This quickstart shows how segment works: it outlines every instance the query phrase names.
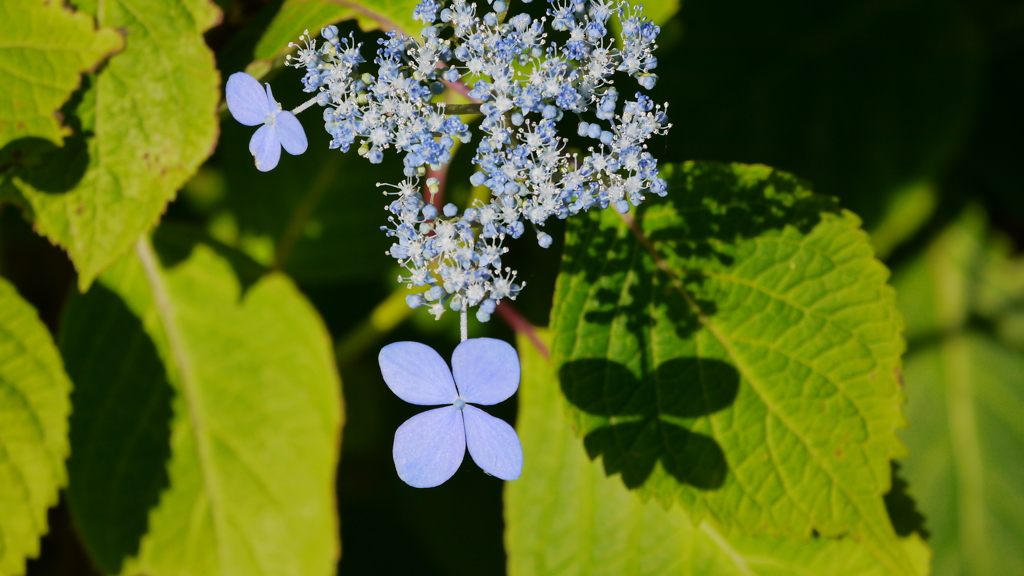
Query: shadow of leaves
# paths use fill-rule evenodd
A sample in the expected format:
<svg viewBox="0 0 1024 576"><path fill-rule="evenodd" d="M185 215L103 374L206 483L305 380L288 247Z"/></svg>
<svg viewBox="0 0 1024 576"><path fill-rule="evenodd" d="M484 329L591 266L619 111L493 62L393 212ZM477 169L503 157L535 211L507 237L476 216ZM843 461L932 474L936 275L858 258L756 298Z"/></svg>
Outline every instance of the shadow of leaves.
<svg viewBox="0 0 1024 576"><path fill-rule="evenodd" d="M76 115L76 110L82 102L85 91L89 85L89 79L84 77L82 85L62 108L60 116L66 119L66 124L72 134L65 137L61 147L47 140L35 137L20 138L9 143L0 150L0 176L7 174L14 175L37 191L55 194L65 193L74 189L86 174L90 160L88 141L95 135L90 131L84 130L81 119Z"/></svg>
<svg viewBox="0 0 1024 576"><path fill-rule="evenodd" d="M728 407L736 398L740 379L735 367L719 360L681 356L653 366L654 359L693 353L692 340L705 322L717 314L728 299L720 283L708 282L711 272L729 271L746 248L742 244L789 227L805 235L815 228L826 213L840 213L836 199L812 194L806 184L791 175L766 167L706 162L690 162L665 168L670 190L666 198L651 198L624 217L609 211L597 211L570 221L562 267L563 293L553 312L553 323L562 329L561 342L572 345L570 355L560 369L561 386L568 400L581 412L607 419L607 423L589 431L584 440L590 458L602 455L607 474L620 473L627 488L643 486L659 463L678 482L707 490L721 487L729 470L723 449L714 439L691 429L697 420ZM601 357L612 350L619 361L630 357L630 367ZM676 338L667 337L666 326Z"/></svg>
<svg viewBox="0 0 1024 576"><path fill-rule="evenodd" d="M63 318L60 346L68 374L74 383L72 398L74 409L70 419L71 456L68 462L69 502L80 534L97 565L106 575L119 573L125 559L137 555L141 539L147 533L149 513L158 503L160 495L170 484L166 467L171 455L170 446L173 392L157 350L140 321L116 294L97 282L86 295L72 297Z"/></svg>
<svg viewBox="0 0 1024 576"><path fill-rule="evenodd" d="M694 421L730 406L735 400L739 385L739 375L735 368L718 360L691 358L669 359L644 378L639 379L623 365L603 359L584 359L564 363L559 374L562 390L571 403L587 413L608 418L608 424L591 431L583 440L590 458L602 456L607 474L621 473L623 481L629 489L637 488L647 481L659 460L667 473L681 483L708 490L720 487L725 480L728 468L723 450L713 438L689 429Z"/></svg>

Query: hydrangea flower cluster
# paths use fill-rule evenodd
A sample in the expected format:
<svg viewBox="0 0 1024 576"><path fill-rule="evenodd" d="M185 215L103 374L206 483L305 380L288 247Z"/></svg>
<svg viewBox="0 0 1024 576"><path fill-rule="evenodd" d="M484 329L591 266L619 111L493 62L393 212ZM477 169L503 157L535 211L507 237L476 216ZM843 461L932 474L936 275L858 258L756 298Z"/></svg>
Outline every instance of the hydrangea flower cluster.
<svg viewBox="0 0 1024 576"><path fill-rule="evenodd" d="M646 141L669 130L665 109L637 90L632 98L621 98L612 76L632 77L644 91L656 85L654 49L659 28L624 0L552 0L541 19L523 13L508 18L505 0L489 0L486 8L469 0L420 0L413 14L424 26L415 40L393 30L380 40L375 59L377 75L359 71L365 61L355 37L341 38L333 25L322 30L319 42L306 32L289 64L304 71L303 88L317 95L291 112L281 110L270 89L242 72L232 75L225 90L229 108L235 118L247 126L260 126L249 145L259 170L276 167L282 147L294 155L306 150L306 137L294 115L318 103L332 147L347 153L353 146L372 163L380 163L389 148L402 153L405 179L395 184L378 184L390 198L388 225L381 228L395 241L388 252L407 272L398 281L423 289L407 298L410 307L427 306L438 319L448 309L461 312L463 341L452 356L452 372L436 352L417 342L397 342L382 349L378 360L387 385L402 399L418 405L440 405L408 420L396 432L393 455L400 478L415 487L435 487L450 478L461 464L466 448L486 473L510 481L522 472L523 451L513 428L473 406L499 403L516 392L520 374L518 356L509 344L485 338L467 339L467 309L477 307L476 319L486 323L502 298L514 299L524 285L516 283L516 272L502 265L506 238L520 238L530 226L542 248L550 247L553 238L541 229L551 216L562 219L594 207L614 207L623 213L642 202L647 191L664 197L667 189ZM489 193L461 211L453 202L441 206L439 174L444 174L456 142L469 143L473 137L462 115L482 115L470 184ZM566 113L577 116L577 136L594 141L584 152L572 150L559 129L567 124ZM449 88L455 88L474 102L456 106L434 101ZM614 17L621 32L615 39L610 32Z"/></svg>
<svg viewBox="0 0 1024 576"><path fill-rule="evenodd" d="M410 307L426 306L436 316L477 306L477 320L487 321L501 298L514 298L523 286L515 282L516 273L500 264L506 237L520 238L530 226L542 247L551 246L552 238L541 229L550 216L562 219L595 206L626 211L642 202L647 191L664 196L668 185L659 177L657 160L647 151L647 140L670 129L664 108L639 91L626 99L612 83L614 74L632 77L641 89L650 90L655 84L657 26L624 0L551 0L543 18L520 14L509 18L504 0L490 0L486 9L468 0L421 0L413 16L425 25L416 39L393 31L378 42L376 75L360 71L362 45L339 35L334 25L322 30L320 42L306 34L290 64L306 71L302 85L324 109L323 116L331 147L347 151L353 146L372 163L380 163L390 148L403 154L405 180L386 185L391 216L384 230L395 241L388 253L409 272L398 280L424 290L407 298ZM473 136L458 114L482 113L471 184L488 189L490 198L460 210L454 203L435 208L438 179L423 177L449 163L455 142L469 143ZM570 151L567 138L559 135L560 122L567 113L580 117L576 133L594 142L584 153ZM477 104L448 106L433 101L450 86L462 86ZM609 29L616 15L622 31L616 39Z"/></svg>

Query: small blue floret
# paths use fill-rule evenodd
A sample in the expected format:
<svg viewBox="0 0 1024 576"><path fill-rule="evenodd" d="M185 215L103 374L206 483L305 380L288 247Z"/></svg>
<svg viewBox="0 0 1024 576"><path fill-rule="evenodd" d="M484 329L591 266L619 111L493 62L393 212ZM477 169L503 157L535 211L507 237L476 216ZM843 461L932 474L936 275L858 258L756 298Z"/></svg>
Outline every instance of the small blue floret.
<svg viewBox="0 0 1024 576"><path fill-rule="evenodd" d="M452 354L452 371L436 351L425 345L414 342L397 342L384 347L379 353L379 364L386 384L400 398L412 404L441 407L428 410L410 418L396 430L393 448L393 456L399 477L411 486L422 488L438 486L450 478L460 466L467 448L472 458L486 473L504 480L515 480L521 475L523 462L522 448L515 429L471 404L492 405L506 400L517 390L520 378L519 358L514 348L504 341L487 338L477 338L463 341Z"/></svg>
<svg viewBox="0 0 1024 576"><path fill-rule="evenodd" d="M282 110L281 105L275 101L269 83L264 89L254 77L241 71L229 76L225 91L228 108L235 119L246 126L262 125L252 136L249 146L250 153L254 156L257 169L265 172L275 168L279 161L281 148L294 155L302 154L307 149L307 140L302 127L292 112Z"/></svg>

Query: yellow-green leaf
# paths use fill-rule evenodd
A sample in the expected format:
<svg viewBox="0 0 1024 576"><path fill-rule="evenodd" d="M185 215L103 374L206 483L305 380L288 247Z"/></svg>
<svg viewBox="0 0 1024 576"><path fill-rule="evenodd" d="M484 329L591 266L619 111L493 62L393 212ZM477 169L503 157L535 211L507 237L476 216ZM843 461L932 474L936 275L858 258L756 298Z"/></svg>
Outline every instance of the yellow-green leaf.
<svg viewBox="0 0 1024 576"><path fill-rule="evenodd" d="M331 576L339 556L335 485L342 417L340 387L329 336L317 313L286 277L277 272L261 275L254 263L215 243L161 227L152 247L147 238L137 244L134 252L111 268L94 288L70 304L61 343L73 378L79 383L71 435L75 455L69 463L71 509L84 540L104 572L158 576Z"/></svg>
<svg viewBox="0 0 1024 576"><path fill-rule="evenodd" d="M591 458L601 455L607 473L620 475L626 486L669 502L678 500L697 522L709 517L730 531L799 537L850 535L860 540L894 572L911 573L910 563L897 541L881 499L890 486L890 459L905 453L894 432L903 425L898 371L904 344L900 334L903 325L885 267L877 261L856 216L837 207L833 199L814 195L798 179L767 167L693 162L668 168L669 192L666 200L651 199L625 219L611 209L570 221L552 317L553 359Z"/></svg>
<svg viewBox="0 0 1024 576"><path fill-rule="evenodd" d="M76 13L62 5L61 1L25 0L13 0L0 3L0 87L0 150L13 140L28 137L39 137L59 146L68 132L61 124L57 111L80 84L80 74L94 68L106 57L123 46L123 38L112 28L96 29L94 21L88 14Z"/></svg>
<svg viewBox="0 0 1024 576"><path fill-rule="evenodd" d="M254 49L255 60L269 60L289 52L288 44L297 41L299 36L308 29L315 38L322 27L344 20L356 18L363 31L378 30L388 31L397 30L408 35L417 33L423 24L412 19L413 11L419 0L286 0Z"/></svg>
<svg viewBox="0 0 1024 576"><path fill-rule="evenodd" d="M24 574L26 557L35 558L39 552L39 538L47 532L47 509L58 501L58 489L66 484L65 460L69 451L67 418L70 410L69 395L71 384L64 372L61 359L47 329L31 306L21 298L10 284L0 278L0 576Z"/></svg>
<svg viewBox="0 0 1024 576"><path fill-rule="evenodd" d="M97 74L90 76L80 102L74 109L81 141L44 155L40 164L16 171L13 176L38 231L66 250L79 271L79 286L83 289L157 222L168 201L211 153L217 136L217 108L220 97L220 78L202 33L218 21L221 12L206 0L170 0L162 2L93 0L79 3L79 10L96 15L99 25L123 30L128 38L125 50L111 58Z"/></svg>
<svg viewBox="0 0 1024 576"><path fill-rule="evenodd" d="M553 364L539 353L529 338L520 338L519 345L523 376L519 394L519 413L516 426L524 448L524 473L519 480L505 484L506 543L510 576L567 576L703 574L721 576L787 575L880 576L891 574L885 564L850 537L805 539L727 534L708 518L697 525L678 507L667 510L651 499L645 502L624 488L620 481L605 476L599 462L591 462L575 436L565 397L560 392ZM928 574L928 548L915 533L900 542L914 561L915 574Z"/></svg>

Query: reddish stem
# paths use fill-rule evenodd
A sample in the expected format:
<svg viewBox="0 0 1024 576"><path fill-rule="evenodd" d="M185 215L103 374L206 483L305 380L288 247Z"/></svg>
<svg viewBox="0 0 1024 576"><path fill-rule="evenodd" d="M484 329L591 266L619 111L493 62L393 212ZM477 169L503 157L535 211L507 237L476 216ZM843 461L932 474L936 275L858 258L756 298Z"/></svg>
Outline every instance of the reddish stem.
<svg viewBox="0 0 1024 576"><path fill-rule="evenodd" d="M471 88L462 81L460 80L456 82L451 82L443 81L446 87L462 95L475 104L480 100L470 96Z"/></svg>
<svg viewBox="0 0 1024 576"><path fill-rule="evenodd" d="M528 337L541 354L547 359L550 359L550 353L547 347L540 339L536 331L536 327L529 322L510 302L504 301L497 306L496 311L503 321L518 334L522 334Z"/></svg>

